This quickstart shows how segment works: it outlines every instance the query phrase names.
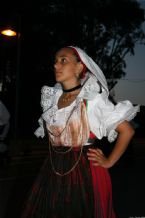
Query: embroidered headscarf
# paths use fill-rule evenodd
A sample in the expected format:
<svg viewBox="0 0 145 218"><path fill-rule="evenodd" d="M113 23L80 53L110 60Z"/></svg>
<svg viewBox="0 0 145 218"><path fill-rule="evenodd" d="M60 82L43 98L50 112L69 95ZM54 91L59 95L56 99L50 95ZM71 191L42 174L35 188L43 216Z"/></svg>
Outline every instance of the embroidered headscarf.
<svg viewBox="0 0 145 218"><path fill-rule="evenodd" d="M90 77L94 77L93 78L96 82L96 86L98 86L98 82L100 83L102 87L101 87L103 92L105 92L108 97L109 93L107 82L105 77L102 71L92 58L86 54L86 52L81 49L81 48L73 46L68 46L68 48L71 48L79 58L83 64L83 66L84 64L89 71L89 73L87 70L86 75L86 76L81 79L81 83L84 84L86 80Z"/></svg>

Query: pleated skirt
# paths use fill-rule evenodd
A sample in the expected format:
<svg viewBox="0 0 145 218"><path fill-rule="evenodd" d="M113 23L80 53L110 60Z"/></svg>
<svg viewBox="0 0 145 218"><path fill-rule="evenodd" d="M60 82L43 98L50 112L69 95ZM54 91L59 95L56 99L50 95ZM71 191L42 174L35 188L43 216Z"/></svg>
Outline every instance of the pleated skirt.
<svg viewBox="0 0 145 218"><path fill-rule="evenodd" d="M21 218L116 218L113 208L112 195L112 189L110 177L108 170L99 166L93 166L91 161L88 160L87 153L89 146L83 146L82 153L80 156L81 148L74 148L69 152L66 147L63 146L58 149L57 147L57 152L52 149L45 161L38 175L33 184L31 189L27 194L22 210ZM76 166L73 165L77 162Z"/></svg>

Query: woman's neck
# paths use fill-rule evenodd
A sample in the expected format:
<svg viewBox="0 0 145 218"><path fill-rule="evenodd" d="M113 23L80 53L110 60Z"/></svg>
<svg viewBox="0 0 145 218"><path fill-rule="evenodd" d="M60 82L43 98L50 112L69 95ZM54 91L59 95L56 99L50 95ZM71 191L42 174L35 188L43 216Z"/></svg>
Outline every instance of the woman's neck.
<svg viewBox="0 0 145 218"><path fill-rule="evenodd" d="M63 87L63 92L65 93L69 93L79 90L81 88L81 84L78 85L74 87L69 89L64 89Z"/></svg>
<svg viewBox="0 0 145 218"><path fill-rule="evenodd" d="M81 85L80 82L78 82L77 83L75 82L75 83L65 83L65 84L62 84L62 89L67 91L68 90L74 89L78 87L80 88L81 86L80 85ZM80 87L79 86L80 86Z"/></svg>

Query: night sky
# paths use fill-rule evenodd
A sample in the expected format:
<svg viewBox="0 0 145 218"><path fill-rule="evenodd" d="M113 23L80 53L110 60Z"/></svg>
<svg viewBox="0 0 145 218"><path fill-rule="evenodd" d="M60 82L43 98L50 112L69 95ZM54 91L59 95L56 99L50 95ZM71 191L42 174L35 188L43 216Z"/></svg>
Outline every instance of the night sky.
<svg viewBox="0 0 145 218"><path fill-rule="evenodd" d="M132 56L127 55L126 59L127 65L126 72L127 72L126 76L121 79L118 83L114 89L115 91L115 99L118 101L127 99L132 101L135 104L145 105L145 45L141 45L137 44L135 48L135 54L136 55ZM139 0L139 1L144 9L145 11L145 0ZM143 27L145 33L145 21L142 26Z"/></svg>

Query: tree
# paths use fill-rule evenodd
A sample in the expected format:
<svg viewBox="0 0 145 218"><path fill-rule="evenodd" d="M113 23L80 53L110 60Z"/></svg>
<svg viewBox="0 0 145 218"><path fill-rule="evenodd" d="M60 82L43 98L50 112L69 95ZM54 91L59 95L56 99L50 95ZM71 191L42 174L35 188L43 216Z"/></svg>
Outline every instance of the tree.
<svg viewBox="0 0 145 218"><path fill-rule="evenodd" d="M144 43L145 35L141 27L141 25L145 19L144 16L144 11L136 0L108 0L100 1L102 0L81 1L83 0L65 1L52 0L50 1L35 5L32 19L31 8L27 14L27 18L30 24L30 30L38 36L35 40L39 41L37 49L44 54L44 45L45 48L49 47L51 51L55 51L57 47L68 44L72 44L77 45L83 48L94 58L105 74L108 80L109 88L112 89L119 79L126 74L125 71L126 64L124 59L127 53L134 55L134 48L137 43ZM42 40L44 43L42 46Z"/></svg>
<svg viewBox="0 0 145 218"><path fill-rule="evenodd" d="M134 56L134 48L137 43L144 43L145 35L141 26L145 19L144 15L144 11L137 0L65 0L52 0L46 1L42 0L39 2L35 2L30 1L28 5L27 1L22 1L20 5L12 3L10 8L13 13L21 15L21 60L20 85L21 89L19 93L21 96L21 100L20 105L22 105L20 114L22 126L20 130L26 134L25 130L32 132L32 130L27 128L27 118L31 120L34 119L35 127L37 114L40 115L38 96L40 96L40 88L44 85L51 85L54 83L54 79L52 71L53 54L59 47L69 45L76 45L86 50L89 55L96 61L105 74L108 81L109 89L111 90L120 78L126 74L125 69L126 65L125 56L129 53ZM23 113L24 109L23 105L25 105L25 113Z"/></svg>
<svg viewBox="0 0 145 218"><path fill-rule="evenodd" d="M12 13L20 14L21 17L23 42L22 42L24 47L22 53L24 59L30 56L32 63L34 59L34 72L41 70L46 70L47 64L43 63L48 60L48 56L59 47L70 44L77 45L86 50L96 61L101 68L108 79L109 89L113 88L117 81L126 74L125 69L126 65L125 56L129 53L134 56L134 48L137 43L144 43L145 35L140 25L145 21L144 11L137 0L84 0L74 0L70 1L64 0L51 0L47 1L43 1L35 3L31 2L29 4L24 1L19 6L18 4L14 5L14 12ZM35 63L37 58L37 64Z"/></svg>

